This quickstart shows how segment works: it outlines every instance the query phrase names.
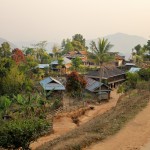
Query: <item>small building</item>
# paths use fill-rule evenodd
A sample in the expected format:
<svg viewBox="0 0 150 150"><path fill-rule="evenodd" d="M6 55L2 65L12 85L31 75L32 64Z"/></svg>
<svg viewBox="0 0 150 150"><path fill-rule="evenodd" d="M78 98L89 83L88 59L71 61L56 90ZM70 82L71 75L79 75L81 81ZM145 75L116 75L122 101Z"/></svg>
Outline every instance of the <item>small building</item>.
<svg viewBox="0 0 150 150"><path fill-rule="evenodd" d="M63 60L62 65L63 63L62 72L64 73L68 73L69 72L69 68L70 68L72 64L71 65L71 60L65 57L63 57ZM59 63L58 65L58 60L56 60L50 63L50 65L52 70L54 71L58 71L59 70L58 67Z"/></svg>
<svg viewBox="0 0 150 150"><path fill-rule="evenodd" d="M126 80L125 72L122 70L121 70L114 66L104 66L104 67L99 70L100 69L90 71L88 72L87 77L91 78L97 81L99 81L101 75L102 79L102 82L106 84L111 88L115 88L118 85Z"/></svg>
<svg viewBox="0 0 150 150"><path fill-rule="evenodd" d="M88 55L88 52L85 50L81 50L83 51L73 51L69 52L66 54L64 54L64 58L65 57L71 60L77 57L79 57L82 61L83 64L86 65L88 64L88 57L87 59Z"/></svg>
<svg viewBox="0 0 150 150"><path fill-rule="evenodd" d="M48 77L40 81L40 84L44 90L48 93L50 91L60 94L59 93L61 94L65 89L64 85L62 84L57 80L51 77Z"/></svg>
<svg viewBox="0 0 150 150"><path fill-rule="evenodd" d="M87 81L86 90L87 90L91 92L92 93L94 93L98 95L98 98L102 100L103 99L108 99L106 100L110 99L111 88L105 84L103 83L101 83L91 78L85 77L86 83ZM98 90L101 88L101 91Z"/></svg>

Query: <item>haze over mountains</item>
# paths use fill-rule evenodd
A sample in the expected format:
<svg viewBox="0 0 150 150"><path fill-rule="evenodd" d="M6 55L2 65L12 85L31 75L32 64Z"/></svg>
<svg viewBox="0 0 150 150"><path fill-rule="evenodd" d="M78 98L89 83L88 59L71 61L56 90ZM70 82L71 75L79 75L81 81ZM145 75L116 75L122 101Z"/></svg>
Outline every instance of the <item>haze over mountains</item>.
<svg viewBox="0 0 150 150"><path fill-rule="evenodd" d="M122 33L115 33L117 34L113 34L105 36L106 37L103 37L108 39L110 43L114 45L112 49L110 50L112 51L116 51L121 53L125 55L127 59L128 57L129 59L132 50L137 44L141 44L142 45L147 43L147 39L144 38L139 36L134 35L130 35ZM15 42L13 43L8 41L10 44L12 48L16 48L17 47L21 49L24 47L31 47L31 44L35 44L39 42L40 41L25 41L27 42L23 41ZM51 50L54 44L61 45L61 43L48 42L48 44L46 48L47 51L50 52L51 52ZM98 37L96 40L96 38L94 39L86 40L87 47L88 45L89 47L89 43L93 40L96 42L98 41ZM5 41L7 40L0 38L0 44L4 42ZM85 36L84 38L86 38Z"/></svg>

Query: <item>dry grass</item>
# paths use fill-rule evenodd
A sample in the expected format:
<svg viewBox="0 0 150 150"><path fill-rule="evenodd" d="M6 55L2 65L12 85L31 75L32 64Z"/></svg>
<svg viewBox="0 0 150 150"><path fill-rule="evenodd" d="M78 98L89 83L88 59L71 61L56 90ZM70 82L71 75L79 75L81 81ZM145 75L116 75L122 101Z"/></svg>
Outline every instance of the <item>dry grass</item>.
<svg viewBox="0 0 150 150"><path fill-rule="evenodd" d="M142 93L141 93L134 91L130 94L130 98L127 94L126 96L121 98L115 107L103 114L96 117L95 118L76 129L75 129L68 133L62 136L39 147L37 150L80 150L85 147L90 145L91 143L103 140L109 136L114 134L121 129L124 124L132 118L140 111L146 106L149 101L149 91L142 91Z"/></svg>

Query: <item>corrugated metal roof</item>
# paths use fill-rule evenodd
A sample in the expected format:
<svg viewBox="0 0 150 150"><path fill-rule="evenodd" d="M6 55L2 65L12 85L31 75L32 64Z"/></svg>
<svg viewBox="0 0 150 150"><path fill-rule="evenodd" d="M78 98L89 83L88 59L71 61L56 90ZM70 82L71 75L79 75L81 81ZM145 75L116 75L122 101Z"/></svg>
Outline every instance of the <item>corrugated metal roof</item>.
<svg viewBox="0 0 150 150"><path fill-rule="evenodd" d="M102 78L104 79L108 79L108 78L120 75L125 74L125 72L115 67L105 67L101 69L104 69L99 71L99 70L90 71L88 72L88 76L92 76L99 77L99 74L102 74Z"/></svg>
<svg viewBox="0 0 150 150"><path fill-rule="evenodd" d="M45 89L43 90L65 90L65 87L57 80L51 77L48 77L46 78L41 81L40 82L41 86Z"/></svg>
<svg viewBox="0 0 150 150"><path fill-rule="evenodd" d="M71 60L65 57L63 57L63 64L67 64L71 63ZM58 60L54 60L56 61L51 62L51 65L58 65Z"/></svg>
<svg viewBox="0 0 150 150"><path fill-rule="evenodd" d="M133 63L126 63L125 66L137 66Z"/></svg>
<svg viewBox="0 0 150 150"><path fill-rule="evenodd" d="M131 67L132 68L128 71L131 73L134 73L139 71L141 68Z"/></svg>
<svg viewBox="0 0 150 150"><path fill-rule="evenodd" d="M87 82L86 89L92 92L94 92L95 89L100 88L98 87L103 85L103 83L101 83L93 79L87 77L85 78Z"/></svg>
<svg viewBox="0 0 150 150"><path fill-rule="evenodd" d="M38 68L43 69L50 66L48 65L50 64L38 64Z"/></svg>

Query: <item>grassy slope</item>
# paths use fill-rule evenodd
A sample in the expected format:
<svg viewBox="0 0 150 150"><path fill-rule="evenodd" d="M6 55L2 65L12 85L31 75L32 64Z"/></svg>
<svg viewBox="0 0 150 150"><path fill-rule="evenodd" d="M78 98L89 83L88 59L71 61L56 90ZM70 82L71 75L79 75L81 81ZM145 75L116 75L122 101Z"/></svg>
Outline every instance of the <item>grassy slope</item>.
<svg viewBox="0 0 150 150"><path fill-rule="evenodd" d="M140 111L146 106L149 101L149 92L147 91L142 91L142 93L137 92L133 91L129 98L129 96L124 97L117 103L116 107L113 108L102 115L96 117L90 121L76 129L52 141L45 144L38 148L38 150L81 150L82 148L87 146L94 142L100 141L106 138L111 135L115 134L116 132L120 130L123 125L132 118Z"/></svg>

